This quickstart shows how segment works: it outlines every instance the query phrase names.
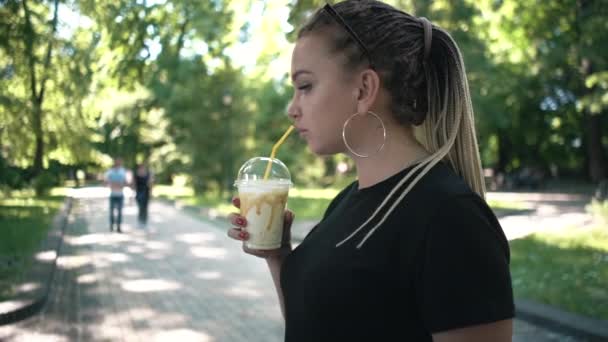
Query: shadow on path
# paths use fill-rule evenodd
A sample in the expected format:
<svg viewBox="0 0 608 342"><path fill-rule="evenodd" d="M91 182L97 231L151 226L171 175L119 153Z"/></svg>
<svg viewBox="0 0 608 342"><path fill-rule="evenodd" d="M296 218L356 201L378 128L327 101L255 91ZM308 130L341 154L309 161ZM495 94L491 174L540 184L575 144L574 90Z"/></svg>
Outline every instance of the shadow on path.
<svg viewBox="0 0 608 342"><path fill-rule="evenodd" d="M140 341L281 341L283 333L282 321L272 282L262 260L243 255L242 251L220 231L165 205L153 203L151 210L154 214L149 233L134 229L130 223L135 221L135 207L125 207L125 234L110 233L107 224L105 201L98 199L80 199L74 210L75 218L66 229L62 251L57 263L56 275L47 304L39 314L17 324L0 328L0 339L20 341Z"/></svg>

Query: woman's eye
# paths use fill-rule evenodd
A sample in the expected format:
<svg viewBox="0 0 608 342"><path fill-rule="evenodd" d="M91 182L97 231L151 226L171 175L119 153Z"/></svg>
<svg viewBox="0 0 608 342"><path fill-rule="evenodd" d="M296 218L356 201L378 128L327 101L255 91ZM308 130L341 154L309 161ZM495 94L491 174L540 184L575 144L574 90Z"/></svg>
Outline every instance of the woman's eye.
<svg viewBox="0 0 608 342"><path fill-rule="evenodd" d="M311 88L311 84L304 84L299 86L296 88L299 90L307 90Z"/></svg>

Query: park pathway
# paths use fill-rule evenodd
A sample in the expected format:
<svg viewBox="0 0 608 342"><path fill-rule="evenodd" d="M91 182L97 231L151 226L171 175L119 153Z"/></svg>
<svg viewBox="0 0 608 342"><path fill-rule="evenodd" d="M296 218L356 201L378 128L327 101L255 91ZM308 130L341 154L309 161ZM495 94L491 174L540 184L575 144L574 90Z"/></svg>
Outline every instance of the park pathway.
<svg viewBox="0 0 608 342"><path fill-rule="evenodd" d="M47 304L40 313L26 320L7 326L0 326L0 341L159 341L270 342L282 340L283 330L282 317L270 277L262 260L243 254L239 245L225 236L226 227L216 221L201 220L166 203L154 201L151 205L151 221L147 232L135 228L136 206L127 200L124 212L123 234L110 233L108 229L106 199L101 197L102 192L89 189L78 194L65 234L57 269ZM517 319L515 325L515 342L582 341Z"/></svg>

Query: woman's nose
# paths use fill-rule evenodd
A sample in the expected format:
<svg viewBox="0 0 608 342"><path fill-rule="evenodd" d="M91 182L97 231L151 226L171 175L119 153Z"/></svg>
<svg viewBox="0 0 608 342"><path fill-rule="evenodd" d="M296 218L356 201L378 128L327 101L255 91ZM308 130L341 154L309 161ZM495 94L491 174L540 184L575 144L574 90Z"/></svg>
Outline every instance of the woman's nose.
<svg viewBox="0 0 608 342"><path fill-rule="evenodd" d="M287 116L293 120L295 120L299 115L299 113L296 107L293 102L291 100L287 107Z"/></svg>

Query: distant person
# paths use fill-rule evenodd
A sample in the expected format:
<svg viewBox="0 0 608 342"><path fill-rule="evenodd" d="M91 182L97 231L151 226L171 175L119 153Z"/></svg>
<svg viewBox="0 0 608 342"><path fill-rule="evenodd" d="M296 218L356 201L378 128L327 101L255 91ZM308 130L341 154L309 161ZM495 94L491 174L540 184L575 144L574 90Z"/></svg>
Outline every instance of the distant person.
<svg viewBox="0 0 608 342"><path fill-rule="evenodd" d="M121 234L122 211L124 200L123 190L127 183L127 173L122 164L122 159L116 157L112 168L105 173L105 180L106 184L110 189L110 209L109 213L110 223L110 231L113 231L114 225L116 224L117 231ZM114 214L116 210L116 217Z"/></svg>
<svg viewBox="0 0 608 342"><path fill-rule="evenodd" d="M147 164L143 163L138 165L134 178L134 182L136 194L136 200L138 207L138 223L140 227L145 228L147 224L148 216L148 207L153 181L153 175L150 170Z"/></svg>

